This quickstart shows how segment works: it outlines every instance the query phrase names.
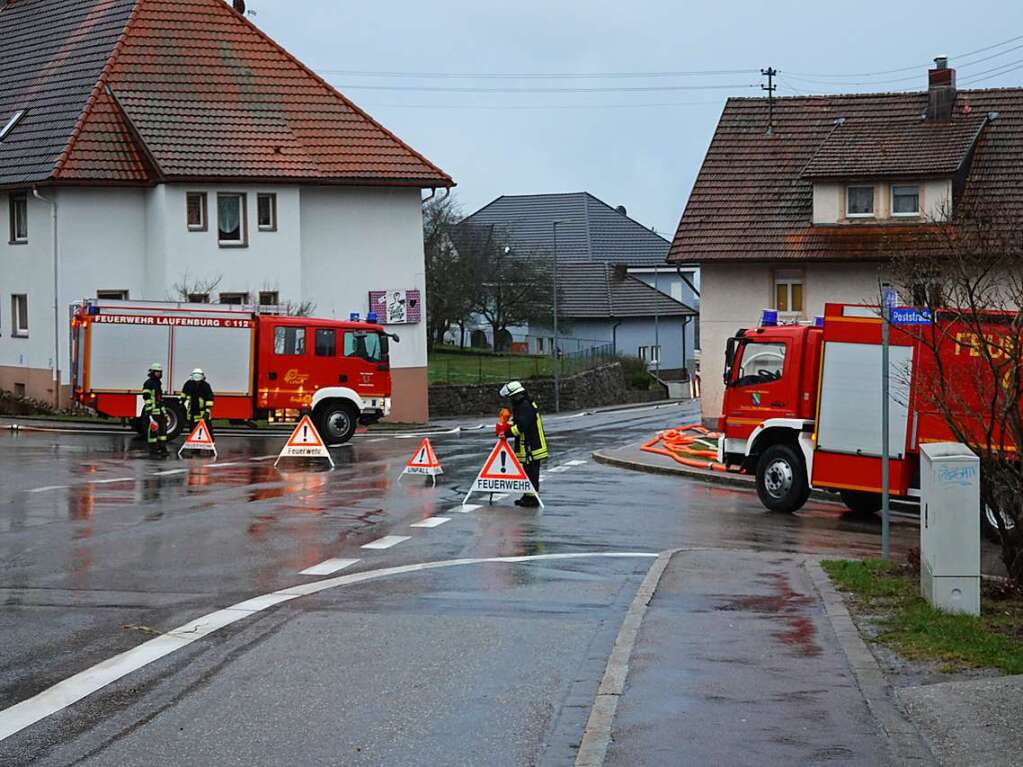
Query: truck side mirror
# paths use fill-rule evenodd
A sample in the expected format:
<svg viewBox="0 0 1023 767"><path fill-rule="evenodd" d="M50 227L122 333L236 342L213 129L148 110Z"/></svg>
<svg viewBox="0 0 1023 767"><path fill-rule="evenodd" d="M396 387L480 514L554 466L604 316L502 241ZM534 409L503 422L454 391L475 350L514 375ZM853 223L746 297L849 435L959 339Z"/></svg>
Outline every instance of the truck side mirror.
<svg viewBox="0 0 1023 767"><path fill-rule="evenodd" d="M736 345L737 339L733 337L727 340L725 354L725 361L723 377L723 384L727 387L731 379L732 367L735 357Z"/></svg>
<svg viewBox="0 0 1023 767"><path fill-rule="evenodd" d="M396 343L400 343L400 341L399 336L395 333L388 333L387 336Z"/></svg>

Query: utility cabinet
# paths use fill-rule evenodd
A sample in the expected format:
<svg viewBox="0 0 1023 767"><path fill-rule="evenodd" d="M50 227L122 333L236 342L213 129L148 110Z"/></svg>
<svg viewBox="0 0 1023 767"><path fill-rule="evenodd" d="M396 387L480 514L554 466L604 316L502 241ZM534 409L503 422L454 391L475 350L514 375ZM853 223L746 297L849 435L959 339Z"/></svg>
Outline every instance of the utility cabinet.
<svg viewBox="0 0 1023 767"><path fill-rule="evenodd" d="M921 494L920 554L922 595L935 607L949 613L980 614L980 467L978 457L964 444L947 442L920 445Z"/></svg>

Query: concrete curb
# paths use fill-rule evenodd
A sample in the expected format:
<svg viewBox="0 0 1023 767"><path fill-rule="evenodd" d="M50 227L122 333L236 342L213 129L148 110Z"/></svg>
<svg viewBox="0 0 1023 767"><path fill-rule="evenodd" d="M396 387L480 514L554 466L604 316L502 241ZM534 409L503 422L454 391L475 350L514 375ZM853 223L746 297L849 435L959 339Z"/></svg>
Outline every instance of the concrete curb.
<svg viewBox="0 0 1023 767"><path fill-rule="evenodd" d="M613 721L620 696L624 693L630 659L644 615L665 570L672 557L683 549L674 549L660 553L641 584L626 614L616 639L597 693L576 758L575 767L601 767L604 763L611 740Z"/></svg>
<svg viewBox="0 0 1023 767"><path fill-rule="evenodd" d="M841 596L816 560L806 560L803 565L824 605L826 615L845 655L869 710L887 739L888 746L896 764L937 765L937 761L927 746L920 732L899 704L879 665L861 636Z"/></svg>

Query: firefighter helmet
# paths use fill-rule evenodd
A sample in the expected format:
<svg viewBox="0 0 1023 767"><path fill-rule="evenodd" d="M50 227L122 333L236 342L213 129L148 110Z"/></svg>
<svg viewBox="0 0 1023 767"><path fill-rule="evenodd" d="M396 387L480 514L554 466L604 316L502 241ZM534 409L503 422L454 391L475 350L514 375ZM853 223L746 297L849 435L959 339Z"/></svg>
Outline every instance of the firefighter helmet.
<svg viewBox="0 0 1023 767"><path fill-rule="evenodd" d="M205 379L205 375L202 369L198 368L194 368L191 374L192 380L196 381L200 381Z"/></svg>
<svg viewBox="0 0 1023 767"><path fill-rule="evenodd" d="M511 397L525 392L525 389L521 382L517 381L511 381L501 388L500 393L501 397Z"/></svg>
<svg viewBox="0 0 1023 767"><path fill-rule="evenodd" d="M161 363L155 362L149 366L149 372L162 372L163 369Z"/></svg>

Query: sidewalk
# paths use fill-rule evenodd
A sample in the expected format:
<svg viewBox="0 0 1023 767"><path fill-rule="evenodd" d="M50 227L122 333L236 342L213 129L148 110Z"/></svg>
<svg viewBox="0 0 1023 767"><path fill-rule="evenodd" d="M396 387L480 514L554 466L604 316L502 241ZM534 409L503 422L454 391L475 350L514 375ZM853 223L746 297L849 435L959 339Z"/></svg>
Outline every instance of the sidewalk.
<svg viewBox="0 0 1023 767"><path fill-rule="evenodd" d="M888 739L877 725L827 614L799 557L741 551L709 550L680 552L668 564L643 621L632 656L625 692L618 704L606 764L622 767L633 765L802 765L828 763L871 766L903 764L892 757ZM928 764L923 741L918 742L921 764Z"/></svg>

